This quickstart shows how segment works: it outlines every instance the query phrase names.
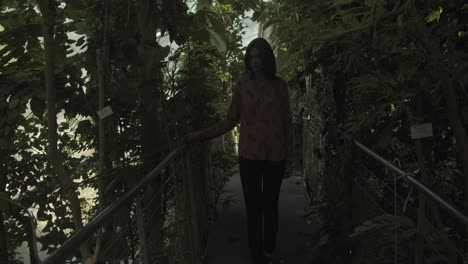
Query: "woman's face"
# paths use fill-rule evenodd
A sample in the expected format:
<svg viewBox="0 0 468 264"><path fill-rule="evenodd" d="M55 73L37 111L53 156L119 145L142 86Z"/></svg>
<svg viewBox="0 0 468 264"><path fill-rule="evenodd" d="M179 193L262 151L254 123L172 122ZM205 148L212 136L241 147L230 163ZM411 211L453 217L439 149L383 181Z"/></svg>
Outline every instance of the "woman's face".
<svg viewBox="0 0 468 264"><path fill-rule="evenodd" d="M250 50L249 59L250 66L253 72L255 73L259 73L263 72L263 65L262 61L260 57L260 53L258 49L254 47Z"/></svg>

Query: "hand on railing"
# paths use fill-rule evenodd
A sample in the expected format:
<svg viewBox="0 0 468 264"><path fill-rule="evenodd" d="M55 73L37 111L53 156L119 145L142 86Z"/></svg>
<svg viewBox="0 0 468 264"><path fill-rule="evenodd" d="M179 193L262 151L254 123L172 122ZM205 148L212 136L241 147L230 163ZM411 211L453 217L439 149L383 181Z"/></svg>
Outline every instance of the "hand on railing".
<svg viewBox="0 0 468 264"><path fill-rule="evenodd" d="M182 141L186 144L193 144L193 143L201 141L201 133L197 131L193 132L191 132L185 135L182 139Z"/></svg>

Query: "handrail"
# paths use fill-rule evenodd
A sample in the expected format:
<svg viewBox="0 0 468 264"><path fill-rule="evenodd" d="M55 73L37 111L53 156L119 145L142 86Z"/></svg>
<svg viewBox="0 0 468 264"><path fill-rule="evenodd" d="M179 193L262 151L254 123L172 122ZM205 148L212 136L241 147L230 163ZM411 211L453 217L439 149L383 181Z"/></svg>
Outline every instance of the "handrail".
<svg viewBox="0 0 468 264"><path fill-rule="evenodd" d="M463 224L468 227L468 217L467 217L453 206L423 184L414 178L410 176L411 174L403 171L374 152L356 140L349 136L348 136L355 145L362 150L381 163L385 166L397 173L400 177L405 178L411 183L419 190L421 191L427 196L437 203L444 209L458 219Z"/></svg>
<svg viewBox="0 0 468 264"><path fill-rule="evenodd" d="M463 224L468 227L468 217L462 213L453 206L423 184L411 176L411 174L403 171L391 163L386 160L382 157L368 148L345 132L338 128L338 133L343 135L351 141L360 149L381 163L385 166L392 170L400 176L400 178L404 178L424 194L428 197L434 201L441 207L456 218ZM319 119L322 120L320 116L312 111L309 112L311 113Z"/></svg>
<svg viewBox="0 0 468 264"><path fill-rule="evenodd" d="M107 207L102 211L80 230L73 235L62 245L50 255L44 259L43 264L58 263L68 256L68 254L83 243L90 235L103 225L103 223L124 205L137 195L139 190L156 176L177 156L182 152L186 145L185 143L182 143L169 154L150 172L144 176L142 180L120 198Z"/></svg>

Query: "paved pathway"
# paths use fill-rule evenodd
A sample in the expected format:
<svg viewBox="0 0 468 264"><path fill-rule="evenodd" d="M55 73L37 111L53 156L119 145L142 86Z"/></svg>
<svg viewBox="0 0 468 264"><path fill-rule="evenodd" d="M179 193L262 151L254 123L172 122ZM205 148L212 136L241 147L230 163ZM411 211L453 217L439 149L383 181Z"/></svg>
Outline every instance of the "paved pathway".
<svg viewBox="0 0 468 264"><path fill-rule="evenodd" d="M274 263L295 264L309 264L311 259L310 250L306 250L306 245L312 241L316 241L318 234L318 223L313 219L307 222L303 216L308 210L308 200L305 193L304 182L300 177L293 177L283 180L280 196L279 207L279 227L276 251L273 257ZM243 198L239 174L234 174L226 184L224 188L217 206L219 214L218 220L214 223L209 235L207 248L208 264L249 264L244 201Z"/></svg>

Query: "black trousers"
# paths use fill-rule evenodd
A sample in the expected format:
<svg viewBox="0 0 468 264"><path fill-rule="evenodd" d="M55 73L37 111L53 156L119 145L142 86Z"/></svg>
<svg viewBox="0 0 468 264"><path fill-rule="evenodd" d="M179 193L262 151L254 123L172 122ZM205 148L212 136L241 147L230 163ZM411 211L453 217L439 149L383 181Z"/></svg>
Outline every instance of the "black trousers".
<svg viewBox="0 0 468 264"><path fill-rule="evenodd" d="M239 156L239 168L246 209L248 239L251 257L255 264L264 264L264 252L272 254L275 248L278 225L278 205L279 195L285 167L285 161L249 160Z"/></svg>

